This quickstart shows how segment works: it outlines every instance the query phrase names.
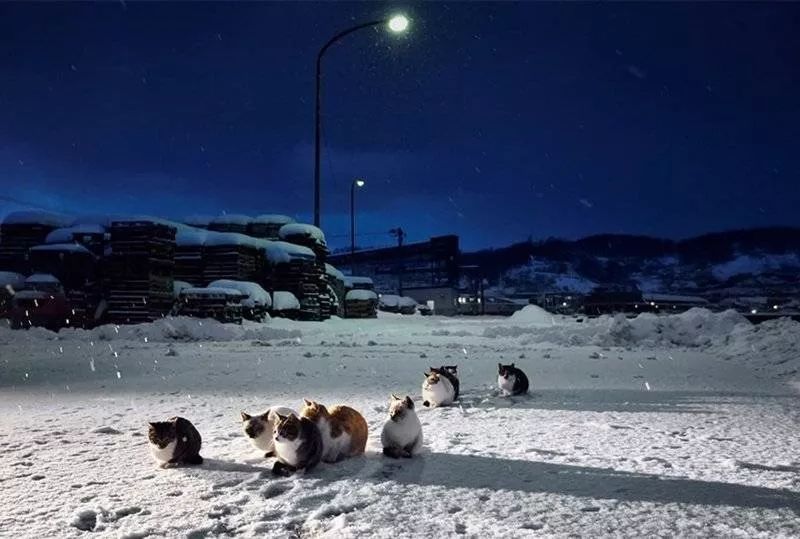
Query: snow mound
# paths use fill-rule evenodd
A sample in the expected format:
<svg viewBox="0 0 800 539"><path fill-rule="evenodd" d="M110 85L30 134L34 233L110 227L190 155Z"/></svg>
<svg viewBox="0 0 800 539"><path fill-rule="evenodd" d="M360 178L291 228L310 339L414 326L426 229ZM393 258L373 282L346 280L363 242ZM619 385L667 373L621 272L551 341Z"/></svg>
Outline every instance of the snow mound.
<svg viewBox="0 0 800 539"><path fill-rule="evenodd" d="M555 325L556 321L554 316L552 314L538 306L534 305L527 305L522 309L513 313L510 318L513 323L522 324Z"/></svg>
<svg viewBox="0 0 800 539"><path fill-rule="evenodd" d="M345 277L343 273L331 264L327 263L325 264L326 270L326 274L339 280L345 281Z"/></svg>
<svg viewBox="0 0 800 539"><path fill-rule="evenodd" d="M303 259L308 260L315 260L316 256L312 250L306 247L293 244L287 242L279 241L261 240L267 260L272 264L290 263L291 261Z"/></svg>
<svg viewBox="0 0 800 539"><path fill-rule="evenodd" d="M374 291L368 290L357 289L348 291L345 299L348 301L362 301L377 300L377 295Z"/></svg>
<svg viewBox="0 0 800 539"><path fill-rule="evenodd" d="M272 301L269 295L259 284L248 281L241 281L222 279L214 281L209 284L209 288L215 287L231 289L234 289L247 296L241 303L245 307L252 308L258 306L263 306L267 308L271 308Z"/></svg>
<svg viewBox="0 0 800 539"><path fill-rule="evenodd" d="M312 239L319 245L326 245L326 240L323 231L317 227L309 224L295 223L284 224L280 229L279 233L280 239L286 239L295 236L306 237Z"/></svg>
<svg viewBox="0 0 800 539"><path fill-rule="evenodd" d="M273 294L273 310L278 311L293 310L300 309L300 303L293 293L286 291L275 291Z"/></svg>

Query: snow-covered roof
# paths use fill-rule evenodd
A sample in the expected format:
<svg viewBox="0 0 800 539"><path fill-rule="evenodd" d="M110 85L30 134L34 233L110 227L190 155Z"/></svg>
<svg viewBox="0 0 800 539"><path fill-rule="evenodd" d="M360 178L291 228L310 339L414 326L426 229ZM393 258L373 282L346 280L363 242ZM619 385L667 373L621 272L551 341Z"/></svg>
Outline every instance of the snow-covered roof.
<svg viewBox="0 0 800 539"><path fill-rule="evenodd" d="M274 311L295 310L300 309L300 303L293 293L286 291L275 291L273 294L273 304L272 308Z"/></svg>
<svg viewBox="0 0 800 539"><path fill-rule="evenodd" d="M226 279L222 279L214 281L209 284L209 288L221 288L234 289L246 295L247 299L242 303L246 306L251 307L258 305L262 305L268 308L271 307L272 302L268 292L255 282L230 280Z"/></svg>
<svg viewBox="0 0 800 539"><path fill-rule="evenodd" d="M335 277L335 278L343 281L345 280L345 276L342 272L332 265L326 262L325 266L327 275Z"/></svg>
<svg viewBox="0 0 800 539"><path fill-rule="evenodd" d="M60 280L51 274L36 273L24 279L26 284L47 283L60 284Z"/></svg>
<svg viewBox="0 0 800 539"><path fill-rule="evenodd" d="M82 245L74 243L53 243L51 244L47 244L35 246L30 249L32 251L66 251L76 253L94 255L87 248Z"/></svg>
<svg viewBox="0 0 800 539"><path fill-rule="evenodd" d="M50 244L61 243L68 243L74 241L74 234L101 234L105 233L105 227L98 224L78 224L70 227L60 228L54 230L48 234L45 241Z"/></svg>
<svg viewBox="0 0 800 539"><path fill-rule="evenodd" d="M25 281L25 276L21 274L13 272L0 271L0 289L10 289L12 291L23 286Z"/></svg>
<svg viewBox="0 0 800 539"><path fill-rule="evenodd" d="M73 217L57 213L42 211L20 211L10 213L3 219L2 224L6 225L19 224L35 224L46 225L56 227L64 227L69 226L75 221Z"/></svg>
<svg viewBox="0 0 800 539"><path fill-rule="evenodd" d="M296 222L293 218L285 215L277 214L265 214L254 217L252 220L253 223L264 224L278 224L283 225Z"/></svg>
<svg viewBox="0 0 800 539"><path fill-rule="evenodd" d="M213 218L210 222L210 224L232 224L245 226L252 221L252 217L246 215L240 214L223 214Z"/></svg>
<svg viewBox="0 0 800 539"><path fill-rule="evenodd" d="M348 300L362 301L375 300L377 299L377 295L374 291L357 289L355 290L351 290L347 292L345 299Z"/></svg>
<svg viewBox="0 0 800 539"><path fill-rule="evenodd" d="M311 238L317 243L324 246L327 245L323 231L317 227L309 224L295 223L290 223L280 227L279 235L283 240L293 236L299 236Z"/></svg>

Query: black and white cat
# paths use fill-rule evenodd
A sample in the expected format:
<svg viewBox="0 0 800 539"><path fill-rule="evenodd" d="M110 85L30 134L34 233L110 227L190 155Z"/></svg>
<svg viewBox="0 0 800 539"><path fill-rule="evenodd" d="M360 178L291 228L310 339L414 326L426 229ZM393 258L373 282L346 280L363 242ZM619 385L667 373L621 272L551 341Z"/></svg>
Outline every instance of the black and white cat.
<svg viewBox="0 0 800 539"><path fill-rule="evenodd" d="M304 417L300 418L294 415L285 415L277 414L277 419L274 429L274 452L277 459L273 467L273 473L277 475L288 476L299 470L311 470L320 462L323 451L323 443L319 429L314 422Z"/></svg>
<svg viewBox="0 0 800 539"><path fill-rule="evenodd" d="M389 419L384 425L381 436L381 440L383 448L383 454L392 458L410 458L421 449L423 441L422 428L414 407L412 399L408 396L402 398L392 394L389 406Z"/></svg>
<svg viewBox="0 0 800 539"><path fill-rule="evenodd" d="M423 405L427 407L447 406L453 403L455 393L454 388L450 380L446 375L435 372L429 372L424 374L425 378L422 385L422 391Z"/></svg>
<svg viewBox="0 0 800 539"><path fill-rule="evenodd" d="M150 422L148 435L150 444L150 450L154 458L160 467L176 466L181 464L198 465L203 463L203 459L199 453L202 443L201 435L190 421L181 417L174 417L164 422Z"/></svg>
<svg viewBox="0 0 800 539"><path fill-rule="evenodd" d="M277 420L277 414L281 414L286 416L293 415L298 416L297 412L287 407L278 406L280 407L272 407L262 414L258 415L251 415L243 411L241 412L242 426L244 432L250 442L255 448L264 452L265 459L274 456L274 427Z"/></svg>
<svg viewBox="0 0 800 539"><path fill-rule="evenodd" d="M451 365L447 366L442 366L438 368L431 367L429 368L430 372L434 372L447 378L453 387L454 393L453 400L458 400L460 392L460 383L457 370L457 365Z"/></svg>
<svg viewBox="0 0 800 539"><path fill-rule="evenodd" d="M515 367L515 364L505 365L498 363L498 387L504 395L519 395L527 393L529 388L529 382L527 377L521 369Z"/></svg>

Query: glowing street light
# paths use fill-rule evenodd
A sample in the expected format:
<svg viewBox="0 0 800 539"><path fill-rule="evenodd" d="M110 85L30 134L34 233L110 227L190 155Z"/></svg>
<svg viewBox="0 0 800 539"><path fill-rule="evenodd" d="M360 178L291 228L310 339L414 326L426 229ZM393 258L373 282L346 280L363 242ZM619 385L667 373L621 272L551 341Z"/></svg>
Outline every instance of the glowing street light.
<svg viewBox="0 0 800 539"><path fill-rule="evenodd" d="M397 34L403 33L407 30L410 23L409 19L400 13L389 18L363 23L339 32L326 42L318 53L316 61L316 97L315 120L315 156L314 179L314 225L320 228L320 193L321 189L320 180L320 161L321 121L321 72L323 55L333 44L344 37L361 29L378 26L385 25L390 32Z"/></svg>

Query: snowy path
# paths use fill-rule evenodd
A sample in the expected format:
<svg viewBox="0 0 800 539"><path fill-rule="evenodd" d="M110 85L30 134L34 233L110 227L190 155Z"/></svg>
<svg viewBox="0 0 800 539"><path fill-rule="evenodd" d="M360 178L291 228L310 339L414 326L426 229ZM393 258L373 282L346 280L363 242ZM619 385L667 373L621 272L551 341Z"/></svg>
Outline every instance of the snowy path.
<svg viewBox="0 0 800 539"><path fill-rule="evenodd" d="M510 337L486 338L483 331L511 322L494 320L386 319L373 322L335 321L325 324L270 323L275 336L232 341L174 342L122 334L105 341L75 334L56 341L37 334L0 333L0 537L200 537L222 535L285 537L391 537L664 536L787 537L800 535L800 399L779 372L705 348L569 345L525 340L533 331ZM351 404L365 413L371 429L370 451L365 457L322 467L307 476L275 480L268 471L271 463L255 454L239 431L238 410L259 410L273 403L299 406L301 397ZM419 411L426 438L426 451L418 460L394 462L376 454L389 392L417 395L425 368L458 362L464 391L460 407ZM177 414L190 418L203 435L206 464L198 468L157 470L146 449L145 422ZM515 362L527 371L535 388L530 398L497 398L492 387L498 361ZM586 327L563 328L567 341ZM287 338L297 328L303 336Z"/></svg>

